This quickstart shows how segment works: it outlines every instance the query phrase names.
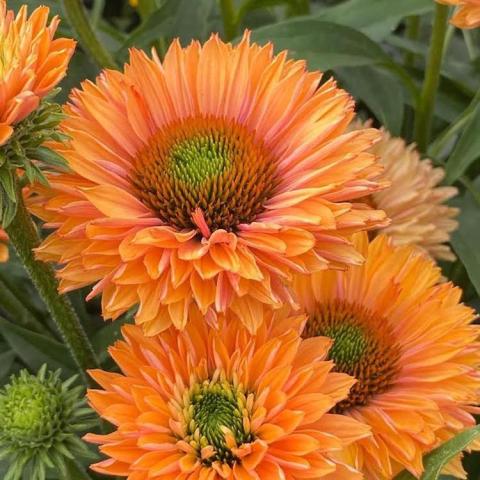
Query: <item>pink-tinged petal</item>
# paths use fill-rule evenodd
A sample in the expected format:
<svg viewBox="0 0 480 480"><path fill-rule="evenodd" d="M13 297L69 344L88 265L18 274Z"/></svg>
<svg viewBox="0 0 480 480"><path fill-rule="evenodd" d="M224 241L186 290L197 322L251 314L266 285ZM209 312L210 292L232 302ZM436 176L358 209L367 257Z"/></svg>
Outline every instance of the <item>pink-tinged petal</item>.
<svg viewBox="0 0 480 480"><path fill-rule="evenodd" d="M152 215L148 208L144 205L132 195L124 190L112 185L107 186L99 185L99 186L83 189L83 193L94 206L106 216L112 218L129 218L148 217Z"/></svg>

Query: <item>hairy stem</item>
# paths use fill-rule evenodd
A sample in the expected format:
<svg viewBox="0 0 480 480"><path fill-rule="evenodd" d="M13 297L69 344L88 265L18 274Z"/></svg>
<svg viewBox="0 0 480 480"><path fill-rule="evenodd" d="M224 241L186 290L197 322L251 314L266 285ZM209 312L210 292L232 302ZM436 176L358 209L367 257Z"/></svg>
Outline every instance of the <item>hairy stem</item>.
<svg viewBox="0 0 480 480"><path fill-rule="evenodd" d="M96 368L98 364L93 349L83 328L71 304L66 296L61 296L58 292L58 284L54 271L50 265L36 260L33 251L41 242L35 226L24 204L21 194L18 194L18 208L14 218L6 230L12 244L45 303L76 363L85 382L86 378L85 369Z"/></svg>

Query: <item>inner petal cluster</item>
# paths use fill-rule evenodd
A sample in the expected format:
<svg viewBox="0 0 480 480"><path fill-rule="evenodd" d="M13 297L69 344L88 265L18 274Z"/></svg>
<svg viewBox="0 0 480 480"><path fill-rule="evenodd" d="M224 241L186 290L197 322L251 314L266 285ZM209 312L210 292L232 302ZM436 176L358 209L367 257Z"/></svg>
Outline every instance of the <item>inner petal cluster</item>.
<svg viewBox="0 0 480 480"><path fill-rule="evenodd" d="M210 468L214 462L226 463L231 466L238 460L235 450L242 445L254 441L254 436L250 430L250 411L253 405L253 394L247 397L241 385L236 386L226 380L222 380L216 376L211 380L206 380L201 383L195 383L190 389L182 409L184 413L183 421L186 434L185 440L195 451L202 464Z"/></svg>
<svg viewBox="0 0 480 480"><path fill-rule="evenodd" d="M139 152L135 160L131 180L141 201L155 212L158 217L168 225L181 229L199 229L206 236L218 229L234 232L241 223L251 223L263 211L265 202L273 195L277 184L276 173L276 163L272 153L245 127L231 120L209 117L192 118L174 122L159 130L144 149Z"/></svg>
<svg viewBox="0 0 480 480"><path fill-rule="evenodd" d="M394 381L399 371L400 347L396 341L392 331L385 319L371 312L362 306L337 300L323 304L318 304L307 322L304 333L304 337L325 336L333 339L334 343L329 352L329 358L334 361L336 371L349 374L358 380L351 389L348 398L338 403L334 408L335 412L340 413L357 406L366 405L371 397L381 393L387 391Z"/></svg>

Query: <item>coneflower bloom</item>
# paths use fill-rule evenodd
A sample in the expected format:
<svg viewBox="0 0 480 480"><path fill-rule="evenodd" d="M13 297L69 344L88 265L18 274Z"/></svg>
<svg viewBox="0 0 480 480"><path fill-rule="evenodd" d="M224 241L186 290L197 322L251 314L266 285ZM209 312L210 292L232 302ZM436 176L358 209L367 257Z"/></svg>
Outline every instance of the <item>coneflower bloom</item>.
<svg viewBox="0 0 480 480"><path fill-rule="evenodd" d="M459 28L466 29L475 28L480 26L480 0L436 0L440 3L456 6L457 10L451 19L451 23Z"/></svg>
<svg viewBox="0 0 480 480"><path fill-rule="evenodd" d="M347 239L353 232L374 227L385 221L385 213L352 202L384 187L377 179L382 168L368 150L379 137L375 129L345 132L354 114L353 99L330 80L319 86L321 74L306 71L305 62L288 60L285 52L274 57L273 47L250 44L248 33L238 45L224 44L215 34L203 47L196 41L183 50L175 40L163 61L134 49L124 72L107 71L72 94L62 129L72 139L65 148L60 148L73 173L49 176L51 190L40 189L30 209L56 230L38 250L39 258L66 264L59 272L63 292L97 282L89 298L102 292L103 315L114 319L131 307L140 304L136 319L147 334L156 334L174 323L179 329L185 326L190 308L198 307L210 321L215 321L218 312L229 310L241 315L251 332L258 327L265 305L278 308L293 301L287 286L294 272L310 272L341 264L357 264L363 260Z"/></svg>
<svg viewBox="0 0 480 480"><path fill-rule="evenodd" d="M22 6L16 16L13 11L7 11L5 0L0 0L0 146L6 143L13 133L15 125L36 109L41 99L51 91L64 76L70 59L74 51L75 44L74 40L62 38L53 39L60 19L56 16L47 26L49 9L43 6L38 8L28 18L26 6Z"/></svg>
<svg viewBox="0 0 480 480"><path fill-rule="evenodd" d="M312 479L346 480L363 478L359 473L339 460L339 452L349 444L369 435L369 428L351 418L330 412L336 403L346 397L354 379L344 374L331 372L333 363L324 360L332 341L325 338L302 340L299 334L306 318L266 319L253 337L237 320L219 321L219 330L211 329L200 316L194 316L183 331L171 327L157 336L145 337L140 326L130 325L123 327L124 341L117 342L109 351L123 373L95 370L90 373L103 390L89 390L88 398L91 405L100 415L115 426L115 431L106 435L88 434L85 440L101 445L100 450L109 458L93 465L91 469L102 474L124 476L131 480L186 480L209 479L255 480Z"/></svg>
<svg viewBox="0 0 480 480"><path fill-rule="evenodd" d="M449 283L439 283L440 271L431 260L411 246L393 247L387 236L379 236L369 246L366 233L355 237L359 250L368 258L363 266L354 266L343 272L321 272L297 278L294 282L302 305L309 317L303 334L307 339L325 335L335 340L328 357L336 363L336 371L347 373L358 379L347 399L335 406L334 411L371 425L373 436L349 448L345 455L370 480L389 479L405 467L418 477L423 469L421 456L462 430L475 425L474 413L478 413L480 382L479 368L480 360L479 327L473 324L474 312L460 303L461 291ZM461 465L458 461L452 468L461 475Z"/></svg>
<svg viewBox="0 0 480 480"><path fill-rule="evenodd" d="M370 202L375 208L384 210L391 221L390 224L376 232L388 234L392 238L395 245L414 245L432 257L440 260L453 261L455 257L448 244L451 232L457 228L458 224L455 218L458 214L459 210L445 203L457 194L457 188L449 186L439 186L445 174L444 169L440 167L434 168L429 159L421 159L420 155L413 144L408 146L402 138L393 137L386 130L382 129L382 138L372 149L372 153L378 156L385 169L384 178L388 179L391 183L389 188L371 195ZM368 123L363 126L357 122L356 128L368 128Z"/></svg>

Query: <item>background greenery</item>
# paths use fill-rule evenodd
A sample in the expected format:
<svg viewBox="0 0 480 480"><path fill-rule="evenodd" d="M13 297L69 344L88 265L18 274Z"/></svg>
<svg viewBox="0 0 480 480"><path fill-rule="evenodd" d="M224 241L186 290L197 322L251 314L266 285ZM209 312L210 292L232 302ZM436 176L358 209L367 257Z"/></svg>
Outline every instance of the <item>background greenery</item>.
<svg viewBox="0 0 480 480"><path fill-rule="evenodd" d="M85 0L90 24L100 39L104 54L94 58L87 43L81 43L72 61L68 76L62 85L61 102L65 101L70 90L86 78L93 79L100 70L100 65L122 65L128 57L128 49L133 46L146 49L155 46L162 57L173 38L179 37L184 45L194 39L206 40L213 31L230 40L238 39L245 28L251 29L253 40L260 42L273 41L277 49L288 49L293 57L306 59L310 69L319 69L334 77L356 97L360 113L410 141L414 141L414 113L419 100L429 46L435 2L431 0L237 0L142 0L136 9L125 0ZM433 122L432 142L422 148L437 164L445 166L447 174L446 183L456 185L461 193L452 203L461 208L460 227L451 240L458 259L455 263L442 265L445 276L463 288L465 302L480 310L480 109L478 105L480 81L480 30L462 31L450 27L447 33L448 43L442 68ZM0 266L0 384L7 382L10 375L24 367L36 372L46 362L51 369L61 368L66 379L75 373L75 365L21 265L12 252L12 261ZM113 369L105 349L119 336L119 328L126 319L106 324L101 320L98 299L85 304L85 290L69 294L104 368ZM55 14L65 17L64 7L77 3L69 0L7 0L8 7L15 9L26 2L31 9L46 3ZM466 460L470 479L480 479L480 461L478 455L469 455ZM60 29L63 36L77 37L65 18Z"/></svg>

